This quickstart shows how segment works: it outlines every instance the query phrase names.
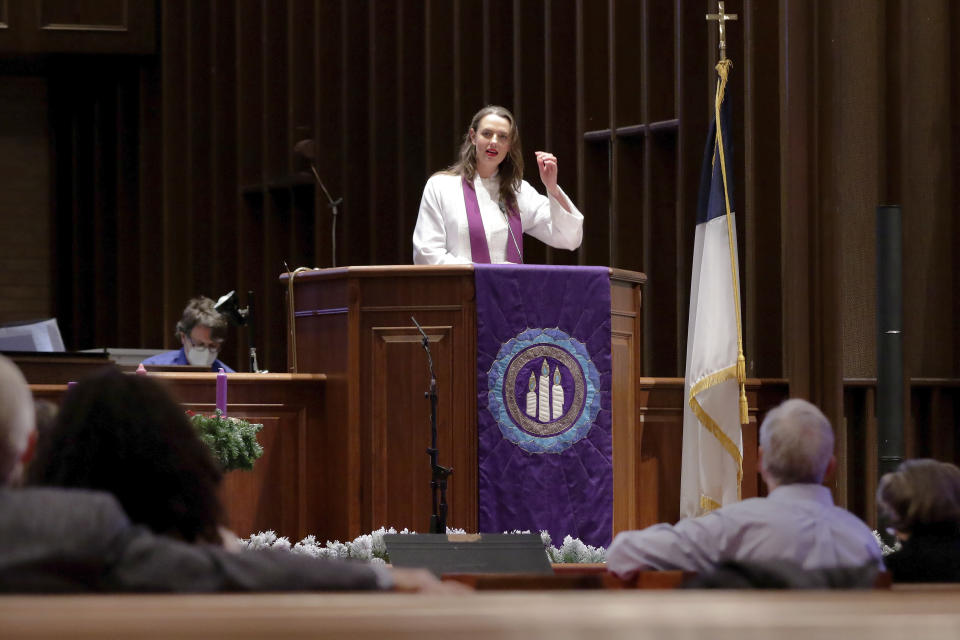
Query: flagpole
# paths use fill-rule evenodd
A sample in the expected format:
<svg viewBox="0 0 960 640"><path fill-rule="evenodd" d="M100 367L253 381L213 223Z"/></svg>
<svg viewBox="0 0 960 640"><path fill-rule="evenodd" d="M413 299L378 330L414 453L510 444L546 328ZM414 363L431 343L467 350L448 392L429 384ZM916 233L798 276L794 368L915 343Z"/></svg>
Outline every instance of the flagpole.
<svg viewBox="0 0 960 640"><path fill-rule="evenodd" d="M718 13L705 15L708 21L716 21L718 25L720 59L716 67L719 76L714 105L716 128L716 146L719 151L721 171L724 191L725 211L728 230L728 241L730 252L731 269L735 308L738 347L737 368L737 379L739 386L739 414L741 424L748 424L748 408L745 392L745 358L743 352L741 309L734 238L733 223L728 190L720 109L722 104L729 71L733 64L726 56L725 21L738 19L738 15L724 13L724 1L718 1Z"/></svg>

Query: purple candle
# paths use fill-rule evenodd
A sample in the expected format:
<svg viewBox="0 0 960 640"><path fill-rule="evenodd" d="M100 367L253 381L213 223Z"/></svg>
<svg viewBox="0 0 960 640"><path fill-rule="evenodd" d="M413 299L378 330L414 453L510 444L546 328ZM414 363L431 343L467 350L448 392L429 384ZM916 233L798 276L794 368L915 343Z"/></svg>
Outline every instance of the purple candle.
<svg viewBox="0 0 960 640"><path fill-rule="evenodd" d="M217 375L216 388L216 408L220 411L222 415L226 416L227 400L227 376L223 368L220 368Z"/></svg>

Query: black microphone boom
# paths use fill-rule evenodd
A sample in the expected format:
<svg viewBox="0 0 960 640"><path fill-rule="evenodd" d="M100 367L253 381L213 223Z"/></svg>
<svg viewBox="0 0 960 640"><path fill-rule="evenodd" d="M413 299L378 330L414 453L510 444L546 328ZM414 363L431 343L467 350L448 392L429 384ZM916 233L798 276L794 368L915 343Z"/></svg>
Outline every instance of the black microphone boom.
<svg viewBox="0 0 960 640"><path fill-rule="evenodd" d="M331 266L336 267L336 226L339 206L343 201L342 197L334 200L321 179L315 164L314 144L312 139L305 139L296 143L294 147L294 153L307 161L315 181L324 193L332 212L331 229Z"/></svg>

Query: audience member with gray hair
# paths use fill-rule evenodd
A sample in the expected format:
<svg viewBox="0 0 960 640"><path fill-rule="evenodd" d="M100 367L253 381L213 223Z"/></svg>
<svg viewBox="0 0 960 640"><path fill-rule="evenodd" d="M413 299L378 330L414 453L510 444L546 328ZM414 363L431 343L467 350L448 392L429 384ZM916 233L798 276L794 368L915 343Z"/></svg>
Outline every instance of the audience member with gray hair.
<svg viewBox="0 0 960 640"><path fill-rule="evenodd" d="M880 512L901 542L902 548L884 559L895 582L960 582L960 469L955 465L930 459L916 459L903 462L895 472L885 474L881 479L877 492L877 502Z"/></svg>
<svg viewBox="0 0 960 640"><path fill-rule="evenodd" d="M803 570L864 567L882 568L880 548L870 529L854 515L834 505L829 489L821 484L835 466L832 428L822 412L806 400L790 399L769 412L761 425L758 466L769 491L768 497L749 499L722 507L699 517L682 520L675 525L658 524L639 531L618 533L606 555L608 570L625 579L640 570L654 569L708 572L721 563L788 563Z"/></svg>
<svg viewBox="0 0 960 640"><path fill-rule="evenodd" d="M232 553L210 544L191 544L151 533L147 528L133 525L113 496L103 492L54 488L15 488L35 438L33 397L22 375L11 361L0 355L0 523L0 592L152 591L169 592L347 590L397 589L438 591L457 590L441 583L425 570L384 568L338 561L325 561L286 552L248 551Z"/></svg>
<svg viewBox="0 0 960 640"><path fill-rule="evenodd" d="M34 446L36 437L35 424L35 411L31 393L21 372L9 359L0 355L0 487L18 485L22 478L24 467Z"/></svg>

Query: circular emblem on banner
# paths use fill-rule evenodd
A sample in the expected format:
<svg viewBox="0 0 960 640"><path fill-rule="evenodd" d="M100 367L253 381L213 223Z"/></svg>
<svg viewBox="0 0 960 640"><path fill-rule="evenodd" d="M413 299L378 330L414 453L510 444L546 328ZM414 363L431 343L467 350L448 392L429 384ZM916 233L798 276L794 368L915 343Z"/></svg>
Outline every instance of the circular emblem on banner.
<svg viewBox="0 0 960 640"><path fill-rule="evenodd" d="M600 410L600 376L584 344L557 328L545 329L527 329L502 345L487 375L488 409L498 424L503 436L526 451L533 453L560 453L587 435Z"/></svg>

